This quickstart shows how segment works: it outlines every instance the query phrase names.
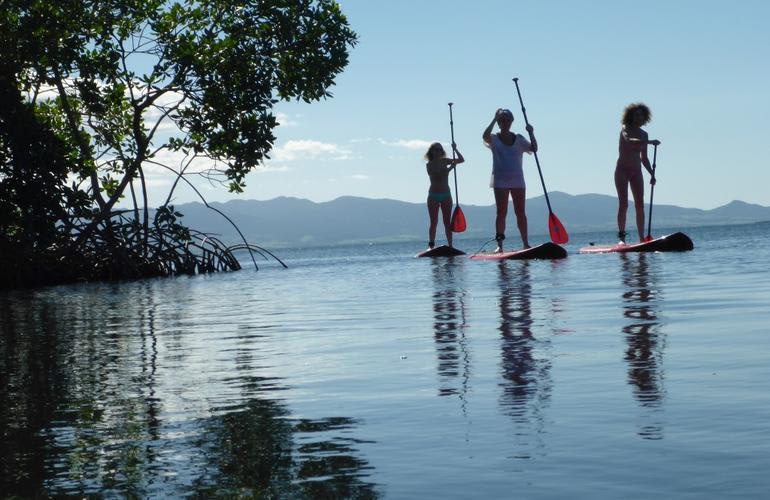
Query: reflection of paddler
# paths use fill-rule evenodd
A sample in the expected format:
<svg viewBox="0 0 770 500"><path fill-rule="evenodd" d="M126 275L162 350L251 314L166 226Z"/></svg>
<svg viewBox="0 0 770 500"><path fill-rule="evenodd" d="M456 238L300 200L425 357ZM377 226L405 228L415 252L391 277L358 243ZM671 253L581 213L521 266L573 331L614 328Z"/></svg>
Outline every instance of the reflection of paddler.
<svg viewBox="0 0 770 500"><path fill-rule="evenodd" d="M500 289L499 307L501 320L499 329L501 336L501 360L503 393L501 397L502 404L511 411L513 415L521 417L526 413L528 404L547 382L549 364L547 360L539 359L535 356L537 342L532 333L531 287L529 269L529 262L525 261L516 266L519 272L512 272L507 262L500 262L498 282Z"/></svg>
<svg viewBox="0 0 770 500"><path fill-rule="evenodd" d="M461 288L457 286L454 273L459 270L456 263L442 261L434 261L433 272L435 288L433 294L434 336L438 360L438 373L443 385L439 389L439 395L453 395L461 391L454 387L447 387L451 381L460 375L461 371L460 363L465 349L462 332L465 322Z"/></svg>
<svg viewBox="0 0 770 500"><path fill-rule="evenodd" d="M663 337L661 332L656 308L659 298L651 283L646 254L642 253L636 256L638 265L634 266L634 258L622 253L623 283L627 289L623 294L624 307L623 314L632 322L622 328L627 344L625 359L628 364L628 383L634 387L634 396L642 407L657 408L661 406L664 396L662 366ZM660 424L646 427L641 433L644 438L660 438Z"/></svg>

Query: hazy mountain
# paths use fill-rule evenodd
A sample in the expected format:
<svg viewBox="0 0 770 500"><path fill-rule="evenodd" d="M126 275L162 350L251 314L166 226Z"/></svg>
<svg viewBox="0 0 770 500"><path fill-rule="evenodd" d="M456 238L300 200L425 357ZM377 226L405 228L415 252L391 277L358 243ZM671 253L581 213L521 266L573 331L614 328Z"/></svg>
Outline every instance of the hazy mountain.
<svg viewBox="0 0 770 500"><path fill-rule="evenodd" d="M231 218L244 234L248 241L264 246L277 247L300 244L325 245L367 241L426 240L428 217L424 203L413 203L384 199L371 199L346 196L328 202L318 203L303 199L281 197L266 201L238 200L210 204ZM682 228L705 225L736 224L770 220L770 207L735 201L711 210L678 207L671 205L653 205L653 227ZM549 193L552 209L570 233L600 230L614 231L617 206L617 199L612 196L594 194L574 195L558 192ZM225 242L238 241L237 233L221 215L199 203L177 205L176 209L184 214L183 222L189 227L205 232L219 234ZM492 237L494 233L495 206L462 205L468 224L468 230L459 237ZM531 235L547 234L547 208L544 196L527 200L527 211ZM509 209L508 222L509 229L515 231L514 213ZM633 208L629 208L628 220L631 225L633 220ZM443 240L441 225L438 232L439 240Z"/></svg>

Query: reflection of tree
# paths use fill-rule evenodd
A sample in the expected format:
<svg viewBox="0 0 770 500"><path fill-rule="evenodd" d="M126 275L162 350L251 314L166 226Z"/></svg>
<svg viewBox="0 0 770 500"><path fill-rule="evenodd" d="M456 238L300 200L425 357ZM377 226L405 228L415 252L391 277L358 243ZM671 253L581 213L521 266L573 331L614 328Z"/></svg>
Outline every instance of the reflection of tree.
<svg viewBox="0 0 770 500"><path fill-rule="evenodd" d="M155 322L157 297L147 281L122 288L118 285L101 285L70 289L64 294L55 289L31 292L27 296L9 295L0 300L2 336L3 375L16 382L12 391L0 393L0 407L9 410L1 419L26 439L8 446L15 453L2 455L4 478L12 478L2 489L23 495L45 492L53 495L92 494L108 491L140 494L152 473L145 468L157 460L155 444L161 437L161 402L156 393L158 352Z"/></svg>
<svg viewBox="0 0 770 500"><path fill-rule="evenodd" d="M469 374L469 365L468 352L464 333L465 327L465 314L463 300L464 291L457 279L460 264L451 259L447 261L435 259L433 263L434 290L433 297L434 325L434 332L438 361L438 372L440 380L439 395L443 396L452 395L458 395L464 399ZM455 386L458 376L462 376L460 387Z"/></svg>
<svg viewBox="0 0 770 500"><path fill-rule="evenodd" d="M623 314L630 322L622 328L627 344L625 359L628 364L628 383L633 386L634 396L641 406L651 410L651 415L655 415L655 410L661 408L665 396L662 356L665 345L665 338L658 321L658 312L660 295L650 274L646 254L640 253L636 262L629 255L621 254L623 274L622 280L626 290L623 294L624 308ZM654 422L643 426L639 433L645 439L662 439L662 423Z"/></svg>
<svg viewBox="0 0 770 500"><path fill-rule="evenodd" d="M371 468L361 457L352 435L357 422L345 417L295 420L276 395L283 387L281 379L259 377L254 354L259 352L260 342L241 333L236 350L219 350L227 379L215 379L199 393L190 392L184 381L190 377L193 338L185 330L183 300L167 292L185 287L166 288L153 281L126 285L73 287L64 294L57 290L18 293L0 296L0 447L0 492L21 497L94 495L151 497L252 495L262 497L337 497L370 498L378 495L373 484L364 481ZM208 404L206 394L214 392L218 407Z"/></svg>
<svg viewBox="0 0 770 500"><path fill-rule="evenodd" d="M46 438L39 430L49 421L61 398L61 390L63 383L63 363L57 363L57 349L65 347L57 344L51 333L51 325L55 324L51 308L43 304L36 310L29 310L24 307L25 302L33 300L33 292L20 292L0 297L0 430L0 489L5 495L27 497L37 496L45 475Z"/></svg>
<svg viewBox="0 0 770 500"><path fill-rule="evenodd" d="M378 494L374 485L365 481L366 476L372 468L367 462L358 456L355 447L360 441L342 435L355 427L356 421L343 417L315 420L291 421L285 407L271 400L252 399L245 409L209 419L203 424L206 428L201 446L206 462L193 487L196 496L205 497L312 498L376 498Z"/></svg>
<svg viewBox="0 0 770 500"><path fill-rule="evenodd" d="M541 428L544 423L543 411L549 402L551 388L550 369L551 365L549 359L538 356L538 351L548 348L546 341L536 339L532 330L533 324L531 302L531 287L529 271L530 262L517 263L515 270L510 269L507 262L500 262L498 283L500 288L500 298L499 303L501 319L499 330L501 335L501 344L502 392L500 400L505 412L518 423L532 423Z"/></svg>

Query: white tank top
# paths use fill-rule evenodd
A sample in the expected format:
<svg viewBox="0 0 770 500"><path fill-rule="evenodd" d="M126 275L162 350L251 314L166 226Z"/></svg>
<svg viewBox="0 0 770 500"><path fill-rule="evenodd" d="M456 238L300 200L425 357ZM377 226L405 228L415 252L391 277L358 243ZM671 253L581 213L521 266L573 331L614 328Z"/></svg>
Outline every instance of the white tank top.
<svg viewBox="0 0 770 500"><path fill-rule="evenodd" d="M497 188L526 188L525 184L522 165L523 152L531 153L532 149L531 145L521 134L516 134L513 145L509 146L503 143L497 134L493 134L491 138L491 143L489 146L493 156L493 164L492 177L490 183L490 187Z"/></svg>

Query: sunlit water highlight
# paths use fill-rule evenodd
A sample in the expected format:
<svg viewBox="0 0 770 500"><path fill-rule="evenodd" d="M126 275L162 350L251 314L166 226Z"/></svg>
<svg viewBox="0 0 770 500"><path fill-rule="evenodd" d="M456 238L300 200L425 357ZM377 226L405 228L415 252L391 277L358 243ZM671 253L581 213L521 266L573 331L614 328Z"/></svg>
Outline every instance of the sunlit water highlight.
<svg viewBox="0 0 770 500"><path fill-rule="evenodd" d="M0 294L0 423L2 427L1 492L11 495L202 496L449 498L761 498L770 486L770 337L768 333L770 224L685 230L697 245L693 252L631 255L577 255L577 249L591 241L610 243L609 234L572 235L567 260L498 263L451 259L414 259L415 245L401 244L298 249L280 254L290 266L287 271L266 262L259 271L115 284L88 284ZM483 241L461 241L462 248L473 252Z"/></svg>

